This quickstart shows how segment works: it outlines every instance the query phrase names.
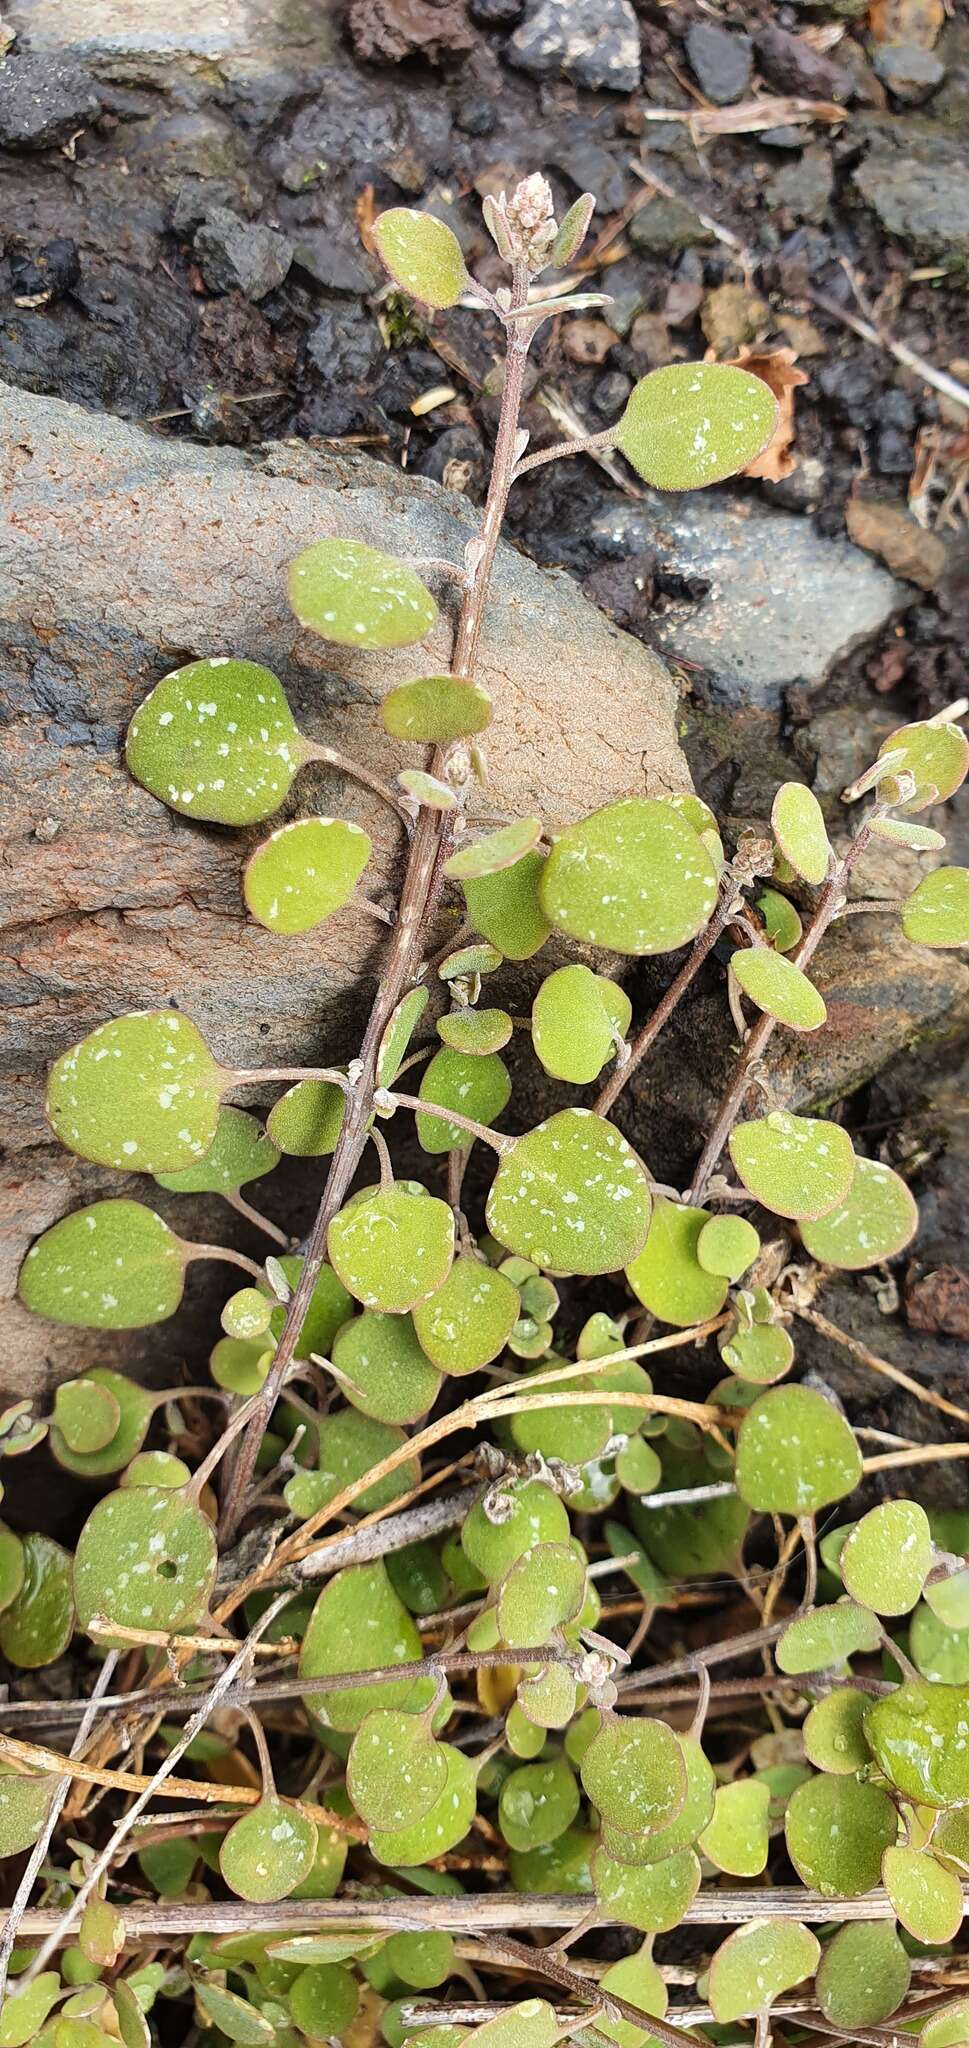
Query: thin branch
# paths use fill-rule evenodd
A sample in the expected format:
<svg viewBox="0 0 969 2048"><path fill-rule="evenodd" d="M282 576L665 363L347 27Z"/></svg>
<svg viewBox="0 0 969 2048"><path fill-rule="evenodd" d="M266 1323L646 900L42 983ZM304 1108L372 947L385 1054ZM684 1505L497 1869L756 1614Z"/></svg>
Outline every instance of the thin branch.
<svg viewBox="0 0 969 2048"><path fill-rule="evenodd" d="M829 1341L838 1345L870 1370L902 1387L921 1402L965 1424L969 1424L969 1411L931 1389L925 1387L901 1369L871 1351L869 1347L843 1330L820 1312L808 1306L800 1306L794 1297L785 1304L794 1314L814 1328Z"/></svg>
<svg viewBox="0 0 969 2048"><path fill-rule="evenodd" d="M264 1280L263 1266L232 1248L205 1243L184 1241L189 1259L211 1259L236 1266L258 1281Z"/></svg>
<svg viewBox="0 0 969 2048"><path fill-rule="evenodd" d="M969 412L969 389L948 372L937 368L923 357L858 314L852 312L826 295L804 287L804 297L825 314L884 351L889 353L933 388Z"/></svg>
<svg viewBox="0 0 969 2048"><path fill-rule="evenodd" d="M631 2023L651 2038L666 2044L666 2048L681 2048L684 2042L693 2044L693 2048L704 2048L697 2036L669 2025L666 2021L650 2014L611 1991L607 1994L602 1988L581 1975L548 1949L534 1948L500 1934L492 1937L492 1945L530 1973L545 1978L580 1999L602 2007L610 2020L621 2019Z"/></svg>
<svg viewBox="0 0 969 2048"><path fill-rule="evenodd" d="M566 439L522 458L516 465L513 482L519 481L522 476L553 461L583 453L596 453L606 451L615 445L615 428L609 428L598 433Z"/></svg>
<svg viewBox="0 0 969 2048"><path fill-rule="evenodd" d="M594 1112L601 1116L608 1116L616 1100L665 1026L704 961L731 920L736 908L736 888L731 880L707 925L697 938L688 956L653 1012L632 1040L628 1059L613 1072L593 1105Z"/></svg>
<svg viewBox="0 0 969 2048"><path fill-rule="evenodd" d="M399 1107L410 1108L419 1113L434 1115L478 1138L501 1156L514 1149L515 1140L495 1131L474 1119L465 1116L453 1109L406 1093L380 1088L375 1091L374 1100L379 1107L395 1108Z"/></svg>
<svg viewBox="0 0 969 2048"><path fill-rule="evenodd" d="M290 1236L246 1201L237 1190L223 1194L223 1198L228 1206L268 1237L286 1252L291 1251L294 1241Z"/></svg>
<svg viewBox="0 0 969 2048"><path fill-rule="evenodd" d="M0 1755L34 1769L110 1790L139 1793L138 1813L150 1797L190 1799L198 1803L247 1808L256 1805L262 1795L258 1789L248 1785L179 1778L170 1773L188 1745L183 1734L166 1759L162 1777L90 1764L80 1757L67 1757L44 1745L35 1745L7 1735L0 1735ZM361 1840L367 1835L362 1823L354 1823L322 1806L300 1802L308 1818ZM228 1674L224 1673L206 1694L191 1721L196 1734L214 1709L206 1707L213 1691L218 1690L217 1706L221 1704ZM240 1653L248 1654L247 1645L237 1645L237 1655L226 1669L230 1674L239 1669ZM287 1594L279 1597L280 1607L291 1596ZM359 1672L354 1683L361 1684Z"/></svg>
<svg viewBox="0 0 969 2048"><path fill-rule="evenodd" d="M413 829L413 819L394 790L377 776L350 757L333 748L305 741L301 753L302 762L322 764L356 780L369 789L396 812L409 834Z"/></svg>

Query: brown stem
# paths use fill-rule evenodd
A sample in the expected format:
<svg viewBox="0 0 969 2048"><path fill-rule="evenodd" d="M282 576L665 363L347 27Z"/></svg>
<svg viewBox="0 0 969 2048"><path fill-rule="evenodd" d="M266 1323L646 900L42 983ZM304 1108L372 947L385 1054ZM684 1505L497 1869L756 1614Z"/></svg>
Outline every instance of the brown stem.
<svg viewBox="0 0 969 2048"><path fill-rule="evenodd" d="M378 1100L394 1107L410 1108L419 1113L438 1116L443 1120L479 1139L501 1156L514 1148L514 1140L451 1108L395 1090L378 1090Z"/></svg>
<svg viewBox="0 0 969 2048"><path fill-rule="evenodd" d="M615 427L596 434L577 437L560 442L520 459L516 466L513 481L517 482L526 473L553 461L581 453L592 453L606 450L613 446L615 441Z"/></svg>
<svg viewBox="0 0 969 2048"><path fill-rule="evenodd" d="M724 892L708 924L696 939L690 953L650 1017L631 1041L629 1057L622 1066L615 1069L593 1105L595 1113L606 1116L662 1030L705 959L731 920L736 902L736 889L732 886Z"/></svg>
<svg viewBox="0 0 969 2048"><path fill-rule="evenodd" d="M285 1251L291 1250L293 1241L288 1235L251 1205L235 1190L224 1194L223 1198L229 1206L267 1236Z"/></svg>
<svg viewBox="0 0 969 2048"><path fill-rule="evenodd" d="M860 1341L847 1333L815 1309L799 1305L795 1299L786 1304L801 1319L877 1374L904 1388L920 1401L964 1423L969 1423L969 1411L929 1388L925 1387L902 1370L876 1354Z"/></svg>
<svg viewBox="0 0 969 2048"><path fill-rule="evenodd" d="M185 1249L190 1260L199 1259L212 1259L231 1264L243 1270L259 1282L264 1278L263 1267L240 1252L227 1247L202 1243L185 1241Z"/></svg>
<svg viewBox="0 0 969 2048"><path fill-rule="evenodd" d="M413 829L413 821L410 813L394 790L377 776L350 757L333 748L305 741L300 758L306 763L320 763L356 780L368 788L397 813L409 834Z"/></svg>

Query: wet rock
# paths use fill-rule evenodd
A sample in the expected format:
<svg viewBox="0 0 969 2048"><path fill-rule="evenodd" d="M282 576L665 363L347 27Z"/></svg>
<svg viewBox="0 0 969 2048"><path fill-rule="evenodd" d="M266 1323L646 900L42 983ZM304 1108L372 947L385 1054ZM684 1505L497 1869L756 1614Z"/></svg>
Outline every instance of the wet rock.
<svg viewBox="0 0 969 2048"><path fill-rule="evenodd" d="M674 251L713 244L715 237L689 203L679 198L659 194L635 214L629 224L628 238L636 248L646 252Z"/></svg>
<svg viewBox="0 0 969 2048"><path fill-rule="evenodd" d="M282 283L292 265L293 249L287 238L277 231L257 223L246 222L228 208L219 207L209 214L196 231L194 249L205 283L212 292L223 293L240 290L248 300L258 302Z"/></svg>
<svg viewBox="0 0 969 2048"><path fill-rule="evenodd" d="M340 217L327 224L309 225L301 229L291 229L295 264L318 284L328 290L361 296L373 291L382 280L384 275L378 263L349 232L345 215L340 208Z"/></svg>
<svg viewBox="0 0 969 2048"><path fill-rule="evenodd" d="M921 105L939 88L945 76L945 66L933 51L915 45L883 44L877 47L873 59L875 73L895 99L909 105Z"/></svg>
<svg viewBox="0 0 969 2048"><path fill-rule="evenodd" d="M730 32L711 22L699 21L691 24L686 34L686 49L692 69L704 94L717 105L726 105L741 99L749 85L753 67L753 62L750 38L743 34Z"/></svg>
<svg viewBox="0 0 969 2048"><path fill-rule="evenodd" d="M379 75L365 75L344 65L331 65L318 72L318 88L311 99L280 132L268 150L268 165L290 192L300 193L321 178L328 179L348 165L360 182L387 175L405 192L421 195L435 170L449 167L451 136L450 111L438 85L408 80L406 92L386 84Z"/></svg>
<svg viewBox="0 0 969 2048"><path fill-rule="evenodd" d="M76 131L89 125L101 111L102 100L92 74L69 56L26 54L9 54L0 65L0 146L13 150L29 150L52 147L67 142Z"/></svg>
<svg viewBox="0 0 969 2048"><path fill-rule="evenodd" d="M444 429L435 439L431 445L413 460L410 466L413 471L440 484L446 489L462 492L478 490L486 481L486 456L481 438L473 427L462 425Z"/></svg>
<svg viewBox="0 0 969 2048"><path fill-rule="evenodd" d="M913 454L911 440L897 429L890 427L879 431L875 446L875 464L880 474L888 476L907 476L912 472Z"/></svg>
<svg viewBox="0 0 969 2048"><path fill-rule="evenodd" d="M461 0L350 0L346 19L355 54L361 60L397 63L416 54L433 63L465 55L474 47L475 39Z"/></svg>
<svg viewBox="0 0 969 2048"><path fill-rule="evenodd" d="M524 12L525 0L470 0L469 10L473 21L485 28L513 27L520 21Z"/></svg>
<svg viewBox="0 0 969 2048"><path fill-rule="evenodd" d="M849 534L856 544L881 558L893 574L926 589L932 589L942 576L946 563L946 546L940 534L919 527L902 502L856 495L849 498L845 507L845 518Z"/></svg>
<svg viewBox="0 0 969 2048"><path fill-rule="evenodd" d="M607 373L597 381L593 389L592 401L598 415L606 422L618 419L629 397L633 387L632 379L623 371L615 370Z"/></svg>
<svg viewBox="0 0 969 2048"><path fill-rule="evenodd" d="M830 402L839 417L855 426L866 427L872 424L875 417L879 386L875 373L865 362L849 358L824 365L820 371L818 380L821 391Z"/></svg>
<svg viewBox="0 0 969 2048"><path fill-rule="evenodd" d="M11 261L11 281L15 305L45 305L73 290L80 278L81 268L77 243L70 237L57 237L32 254L14 254Z"/></svg>
<svg viewBox="0 0 969 2048"><path fill-rule="evenodd" d="M592 192L596 198L598 215L604 215L617 211L623 206L626 196L626 179L621 165L610 151L597 142L570 135L567 141L553 146L546 154L546 162L550 168L561 172L579 192Z"/></svg>
<svg viewBox="0 0 969 2048"><path fill-rule="evenodd" d="M485 94L478 94L466 99L462 96L461 102L455 114L456 125L465 133L472 136L486 136L492 134L497 124L498 112L495 101Z"/></svg>
<svg viewBox="0 0 969 2048"><path fill-rule="evenodd" d="M795 219L817 223L825 218L834 183L834 174L830 156L822 147L807 147L799 159L783 165L774 175L766 187L765 196L768 205L786 211Z"/></svg>
<svg viewBox="0 0 969 2048"><path fill-rule="evenodd" d="M854 184L865 202L872 208L887 231L912 247L920 258L963 270L969 265L969 181L965 176L965 149L941 132L907 135L901 123L898 148L875 147L853 173Z"/></svg>
<svg viewBox="0 0 969 2048"><path fill-rule="evenodd" d="M179 237L191 235L206 218L218 208L229 209L238 201L238 188L234 178L209 178L192 175L184 179L178 189L172 210L171 223L173 232Z"/></svg>
<svg viewBox="0 0 969 2048"><path fill-rule="evenodd" d="M817 98L844 100L850 96L852 85L851 75L833 59L816 51L800 37L772 23L760 30L755 37L754 44L758 65L765 78L778 92Z"/></svg>
<svg viewBox="0 0 969 2048"><path fill-rule="evenodd" d="M337 387L362 383L383 355L383 343L377 324L364 309L355 305L334 304L323 309L307 340L307 355L327 382Z"/></svg>
<svg viewBox="0 0 969 2048"><path fill-rule="evenodd" d="M298 721L391 779L401 760L374 711L382 691L414 673L414 649L372 656L331 648L300 631L285 601L285 566L305 544L338 533L405 555L460 559L479 517L461 496L355 453L277 443L256 455L153 435L115 419L14 390L0 391L0 485L11 515L0 539L0 640L10 702L3 765L7 863L3 866L6 1070L21 1077L0 1108L10 1159L0 1190L0 1257L5 1314L25 1244L67 1209L112 1192L146 1197L146 1182L98 1172L53 1146L42 1116L43 1076L52 1057L109 1015L179 1002L226 1060L281 1065L353 1052L375 954L372 923L340 912L324 931L283 943L244 918L240 867L266 827L238 834L176 818L124 774L120 739L137 704L172 664L225 649L264 662L280 675ZM503 544L484 628L481 680L494 696L485 815L531 812L562 821L644 785L655 790L689 786L675 731L676 690L661 660L601 618L566 575L549 575ZM104 1339L21 1317L10 1304L5 1386L28 1392L104 1357ZM176 1324L111 1338L111 1362L148 1372L161 1357L204 1358L225 1284L199 1274ZM388 809L322 769L311 769L282 816L319 809L353 817L372 833L376 890L399 873L401 844ZM169 1213L186 1236L223 1235L218 1216L175 1196ZM452 642L445 597L420 660L445 667Z"/></svg>
<svg viewBox="0 0 969 2048"><path fill-rule="evenodd" d="M542 78L560 71L577 85L626 92L634 91L640 81L640 39L638 23L629 0L529 0L525 18L510 40L506 52L511 63Z"/></svg>

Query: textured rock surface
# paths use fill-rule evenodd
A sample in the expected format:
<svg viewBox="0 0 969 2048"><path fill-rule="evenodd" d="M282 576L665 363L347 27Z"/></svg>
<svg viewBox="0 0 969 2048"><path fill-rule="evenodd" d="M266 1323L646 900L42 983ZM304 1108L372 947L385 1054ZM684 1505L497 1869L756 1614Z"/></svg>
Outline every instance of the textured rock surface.
<svg viewBox="0 0 969 2048"><path fill-rule="evenodd" d="M9 1156L4 1177L1 1296L11 1297L24 1246L68 1207L127 1185L50 1145L42 1117L43 1072L52 1057L98 1022L123 1010L177 1002L199 1022L219 1056L259 1066L347 1055L365 994L354 983L377 956L372 921L344 912L320 933L285 943L244 919L238 876L247 848L266 828L238 834L177 819L126 776L119 743L133 710L159 676L185 659L230 649L275 668L304 727L390 776L401 761L374 714L381 692L425 662L444 667L451 639L444 610L427 647L378 657L328 649L299 630L284 599L284 566L305 543L335 532L404 553L458 559L474 517L464 500L364 458L275 445L256 457L153 437L124 423L0 387L0 472L8 522L0 537L0 633L7 705L3 977L9 1029L3 1064L12 1077L1 1119ZM549 574L502 548L484 640L482 676L497 705L487 744L493 779L482 812L536 809L555 822L633 789L689 786L674 732L675 690L662 662L600 618L567 576ZM105 1357L144 1364L194 1348L191 1304L173 1325L106 1341L35 1322L8 1304L4 1383L26 1389ZM374 835L376 888L398 875L401 847L390 813L355 786L311 769L288 807L354 816ZM162 1198L184 1235L225 1237L223 1210ZM197 1304L207 1282L194 1268L188 1297ZM135 1182L129 1190L155 1199L152 1183Z"/></svg>
<svg viewBox="0 0 969 2048"><path fill-rule="evenodd" d="M540 76L561 72L580 85L626 92L636 89L640 80L640 42L638 24L629 0L533 0L524 20L510 40L507 53L513 63Z"/></svg>

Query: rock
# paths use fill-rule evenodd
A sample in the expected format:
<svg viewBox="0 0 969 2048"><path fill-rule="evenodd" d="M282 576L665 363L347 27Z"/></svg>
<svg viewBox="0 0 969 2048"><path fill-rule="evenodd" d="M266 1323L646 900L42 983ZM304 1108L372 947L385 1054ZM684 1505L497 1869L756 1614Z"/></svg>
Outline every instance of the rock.
<svg viewBox="0 0 969 2048"><path fill-rule="evenodd" d="M209 214L196 231L193 246L206 284L211 291L221 293L239 290L251 301L258 302L284 281L293 261L293 246L283 234L261 224L246 222L228 208L218 207Z"/></svg>
<svg viewBox="0 0 969 2048"><path fill-rule="evenodd" d="M706 227L692 206L679 198L658 194L632 217L627 231L629 240L643 252L673 251L712 244L715 238L711 230Z"/></svg>
<svg viewBox="0 0 969 2048"><path fill-rule="evenodd" d="M595 195L598 215L607 215L621 209L625 202L627 190L626 180L621 164L610 151L594 140L586 139L570 130L567 140L553 145L545 154L546 165L551 169L560 171L579 192L590 192Z"/></svg>
<svg viewBox="0 0 969 2048"><path fill-rule="evenodd" d="M524 12L524 0L470 0L469 10L473 21L483 27L512 27L520 21Z"/></svg>
<svg viewBox="0 0 969 2048"><path fill-rule="evenodd" d="M360 60L396 63L418 54L430 63L439 63L448 58L464 56L474 47L475 38L460 0L351 0L347 12L347 22L355 54Z"/></svg>
<svg viewBox="0 0 969 2048"><path fill-rule="evenodd" d="M927 590L934 588L946 567L946 546L940 534L922 528L910 515L903 503L853 494L846 502L845 517L848 533L857 545L879 556L894 574Z"/></svg>
<svg viewBox="0 0 969 2048"><path fill-rule="evenodd" d="M921 105L938 89L945 77L945 66L933 52L913 44L882 44L875 49L873 63L876 74L895 99L909 105Z"/></svg>
<svg viewBox="0 0 969 2048"><path fill-rule="evenodd" d="M280 674L298 721L391 779L401 760L374 711L383 690L414 673L415 649L370 656L330 647L299 630L284 597L285 566L302 546L330 532L406 554L458 560L480 517L461 496L352 452L280 444L249 455L150 434L125 422L18 391L0 389L0 486L9 518L0 538L0 626L7 691L3 952L7 1027L4 1070L17 1076L0 1109L8 1162L2 1185L2 1295L10 1300L26 1243L67 1209L113 1191L155 1199L150 1184L89 1168L52 1144L42 1116L43 1077L50 1060L100 1021L126 1010L177 1003L196 1019L221 1058L256 1066L341 1058L354 1052L380 952L373 922L340 912L323 931L283 942L244 918L240 866L269 827L238 833L177 818L126 776L119 744L134 708L172 665L220 649L261 660ZM600 618L567 575L545 573L510 546L501 546L485 628L480 676L495 698L495 720L487 741L492 780L480 806L487 817L536 809L553 824L635 789L690 786L675 732L676 690L661 660ZM164 1357L203 1361L225 1289L217 1274L193 1269L188 1303L175 1323L110 1339L56 1328L9 1309L6 1388L23 1394L97 1360L152 1371ZM372 833L375 893L399 876L401 846L391 813L367 794L318 769L307 771L283 816L318 808L352 816ZM226 1238L224 1206L168 1196L164 1208L187 1236ZM444 611L419 660L446 667L451 635ZM320 1174L299 1169L301 1223Z"/></svg>
<svg viewBox="0 0 969 2048"><path fill-rule="evenodd" d="M384 281L385 274L379 262L364 249L341 201L336 195L331 199L324 195L312 219L302 226L288 226L288 232L294 248L294 263L324 289L361 296L368 294Z"/></svg>
<svg viewBox="0 0 969 2048"><path fill-rule="evenodd" d="M529 0L524 21L510 38L506 53L511 63L542 78L560 71L577 85L626 92L634 91L640 82L640 38L637 20L629 0Z"/></svg>
<svg viewBox="0 0 969 2048"><path fill-rule="evenodd" d="M8 55L0 64L0 147L16 150L46 149L69 141L73 133L88 126L101 112L102 99L91 73L72 58L28 53Z"/></svg>
<svg viewBox="0 0 969 2048"><path fill-rule="evenodd" d="M862 361L849 357L825 365L820 371L818 381L821 391L828 400L839 418L857 427L868 427L875 419L879 387L877 375L871 367Z"/></svg>
<svg viewBox="0 0 969 2048"><path fill-rule="evenodd" d="M14 255L11 260L11 279L15 304L45 305L74 290L80 279L81 269L78 245L71 237L57 237L29 255Z"/></svg>
<svg viewBox="0 0 969 2048"><path fill-rule="evenodd" d="M912 247L920 258L963 271L969 264L969 182L965 175L965 152L961 145L939 132L931 137L912 135L908 154L904 151L904 128L899 138L901 150L875 148L853 172L854 185L875 212L886 230Z"/></svg>
<svg viewBox="0 0 969 2048"><path fill-rule="evenodd" d="M951 1265L944 1265L920 1276L916 1267L911 1267L906 1275L904 1296L907 1321L912 1328L938 1335L969 1341L969 1272Z"/></svg>
<svg viewBox="0 0 969 2048"><path fill-rule="evenodd" d="M360 184L379 176L388 176L408 194L421 195L435 169L447 170L450 164L451 124L447 101L437 84L408 79L405 92L396 79L392 86L379 76L367 75L346 65L331 65L317 73L318 89L289 122L285 123L267 151L268 166L290 191L297 194L322 176L329 177L337 167L351 165Z"/></svg>
<svg viewBox="0 0 969 2048"><path fill-rule="evenodd" d="M799 159L784 164L773 176L765 189L765 198L769 206L785 210L795 219L817 223L824 219L834 184L834 171L829 153L821 147L807 147Z"/></svg>
<svg viewBox="0 0 969 2048"><path fill-rule="evenodd" d="M772 23L758 31L753 42L759 68L769 83L779 92L814 98L845 100L851 95L852 76L833 59L814 50L809 42Z"/></svg>
<svg viewBox="0 0 969 2048"><path fill-rule="evenodd" d="M337 387L362 383L383 355L383 341L375 321L363 308L355 304L333 304L322 309L319 319L307 338L307 354L327 383Z"/></svg>
<svg viewBox="0 0 969 2048"><path fill-rule="evenodd" d="M769 330L772 318L769 306L759 295L739 284L726 283L709 292L704 299L700 316L700 322L706 341L717 357L733 356L743 346Z"/></svg>
<svg viewBox="0 0 969 2048"><path fill-rule="evenodd" d="M691 23L686 36L686 49L692 69L704 94L717 105L726 105L741 99L749 86L753 67L752 48L749 36L739 33L732 33L707 20Z"/></svg>
<svg viewBox="0 0 969 2048"><path fill-rule="evenodd" d="M295 78L301 66L303 80L312 66L333 53L337 31L333 11L319 5L319 0L292 0L282 9L276 0L220 0L217 7L200 6L198 0L101 0L14 0L3 12L13 18L13 25L29 34L31 50L48 52L71 47L83 53L85 60L115 76L122 69L166 83L170 69L216 67L223 78L241 78L251 99L254 84L275 64L292 64Z"/></svg>

